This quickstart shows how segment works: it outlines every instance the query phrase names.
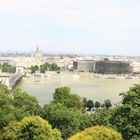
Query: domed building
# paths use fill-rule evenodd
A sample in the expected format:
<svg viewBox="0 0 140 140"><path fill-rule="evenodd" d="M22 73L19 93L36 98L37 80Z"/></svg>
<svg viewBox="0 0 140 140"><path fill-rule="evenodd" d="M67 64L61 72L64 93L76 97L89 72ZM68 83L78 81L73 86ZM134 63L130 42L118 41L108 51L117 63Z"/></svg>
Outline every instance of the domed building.
<svg viewBox="0 0 140 140"><path fill-rule="evenodd" d="M43 53L39 50L38 46L36 50L32 55L32 58L36 60L37 61L43 61Z"/></svg>
<svg viewBox="0 0 140 140"><path fill-rule="evenodd" d="M30 62L29 60L28 65L32 66L37 65L39 66L45 63L45 59L42 52L39 50L39 47L37 47L35 52L33 52L30 58Z"/></svg>

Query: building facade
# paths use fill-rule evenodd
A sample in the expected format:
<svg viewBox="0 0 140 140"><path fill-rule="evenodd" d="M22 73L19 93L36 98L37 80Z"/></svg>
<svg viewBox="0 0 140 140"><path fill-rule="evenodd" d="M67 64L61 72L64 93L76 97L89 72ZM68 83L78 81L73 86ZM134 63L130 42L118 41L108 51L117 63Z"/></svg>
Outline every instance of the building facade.
<svg viewBox="0 0 140 140"><path fill-rule="evenodd" d="M132 73L140 73L140 62L133 62L132 64L131 62L130 68Z"/></svg>
<svg viewBox="0 0 140 140"><path fill-rule="evenodd" d="M84 72L94 72L95 70L95 61L91 60L80 60L82 61L78 60L80 61L74 61L73 64L73 69L77 71Z"/></svg>
<svg viewBox="0 0 140 140"><path fill-rule="evenodd" d="M129 62L119 61L114 61L104 60L102 61L97 61L96 64L95 72L97 73L110 74L125 74L123 73L127 74L125 73L130 73L131 71Z"/></svg>
<svg viewBox="0 0 140 140"><path fill-rule="evenodd" d="M32 58L38 61L43 61L43 53L39 50L38 46L36 50L32 55Z"/></svg>
<svg viewBox="0 0 140 140"><path fill-rule="evenodd" d="M131 73L132 71L132 67L131 69L130 64L129 62L121 61L117 61L105 59L103 60L98 61L90 60L84 60L74 61L73 64L73 68L75 71L84 72L93 72L105 74L122 74Z"/></svg>

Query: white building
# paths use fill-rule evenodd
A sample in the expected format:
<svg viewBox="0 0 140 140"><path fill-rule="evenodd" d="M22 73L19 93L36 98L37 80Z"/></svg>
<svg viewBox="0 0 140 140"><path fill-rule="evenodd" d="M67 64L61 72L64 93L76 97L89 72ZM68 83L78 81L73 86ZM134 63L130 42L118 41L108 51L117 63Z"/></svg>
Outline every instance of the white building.
<svg viewBox="0 0 140 140"><path fill-rule="evenodd" d="M140 62L134 62L130 64L131 70L133 73L140 73Z"/></svg>

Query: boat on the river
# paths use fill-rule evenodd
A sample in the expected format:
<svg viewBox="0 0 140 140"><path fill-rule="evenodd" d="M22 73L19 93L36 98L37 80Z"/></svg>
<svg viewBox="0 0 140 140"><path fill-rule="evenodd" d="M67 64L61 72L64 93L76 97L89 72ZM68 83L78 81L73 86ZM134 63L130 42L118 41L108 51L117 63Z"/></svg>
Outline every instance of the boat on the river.
<svg viewBox="0 0 140 140"><path fill-rule="evenodd" d="M34 80L35 83L40 83L42 81L38 80Z"/></svg>

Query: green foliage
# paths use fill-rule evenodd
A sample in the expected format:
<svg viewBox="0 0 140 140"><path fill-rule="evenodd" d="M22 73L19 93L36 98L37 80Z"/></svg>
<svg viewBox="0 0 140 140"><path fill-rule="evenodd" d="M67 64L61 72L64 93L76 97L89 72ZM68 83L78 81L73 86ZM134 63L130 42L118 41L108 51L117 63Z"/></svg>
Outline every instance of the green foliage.
<svg viewBox="0 0 140 140"><path fill-rule="evenodd" d="M121 134L120 134L112 129L110 128L109 128L102 126L97 126L89 128L88 128L81 132L75 135L68 139L69 140L122 140L122 138Z"/></svg>
<svg viewBox="0 0 140 140"><path fill-rule="evenodd" d="M103 105L104 105L103 109L97 109L94 114L88 115L83 111L84 107L88 107L90 111L94 106L93 100L87 100L85 97L82 102L81 99L78 95L71 93L71 89L68 87L61 87L56 89L53 97L53 101L49 105L45 105L43 108L39 105L37 100L35 97L31 96L19 89L16 89L11 92L8 90L7 86L0 84L0 133L3 133L5 140L16 140L17 138L24 139L19 137L21 133L25 132L25 136L29 136L29 132L36 132L42 133L38 129L34 129L34 123L28 123L30 124L25 126L25 129L21 129L22 119L29 116L34 115L38 115L49 121L53 127L58 128L62 133L63 138L66 139L72 135L81 131L90 126L95 125L102 125L112 127L118 131L122 133L124 139L129 140L139 140L140 136L140 85L136 85L127 92L121 94L123 98L122 105L113 109L109 109L112 105L110 100L105 100ZM101 106L99 102L95 102L95 107L98 108ZM44 132L45 127L41 128L43 134ZM15 121L20 121L20 122L13 122ZM43 125L39 126L42 127ZM33 122L35 121L30 121ZM44 137L44 136L39 139ZM115 139L110 139L113 140Z"/></svg>
<svg viewBox="0 0 140 140"><path fill-rule="evenodd" d="M72 107L79 108L79 109L83 108L83 104L80 97L79 96L75 94L71 94L71 89L68 87L59 87L61 88L57 88L56 87L55 92L53 96L53 102L56 103L60 103L69 108Z"/></svg>
<svg viewBox="0 0 140 140"><path fill-rule="evenodd" d="M88 100L86 104L86 108L87 107L90 112L91 110L94 106L94 104L92 100Z"/></svg>
<svg viewBox="0 0 140 140"><path fill-rule="evenodd" d="M45 73L46 71L45 66L44 68L41 64L40 69L41 74L42 73Z"/></svg>
<svg viewBox="0 0 140 140"><path fill-rule="evenodd" d="M12 99L7 86L0 84L0 129L1 129L9 123L11 122L9 121L15 120L14 111L13 104L12 106L13 99Z"/></svg>
<svg viewBox="0 0 140 140"><path fill-rule="evenodd" d="M69 108L71 107L74 108L83 109L83 104L81 100L81 97L75 94L72 94L69 96L70 97L66 99L64 103L65 106Z"/></svg>
<svg viewBox="0 0 140 140"><path fill-rule="evenodd" d="M60 103L64 102L65 99L69 98L69 97L71 90L69 87L59 87L61 88L57 88L56 87L55 92L53 96L54 103L55 102L60 102Z"/></svg>
<svg viewBox="0 0 140 140"><path fill-rule="evenodd" d="M90 121L90 117L78 109L74 108L68 108L59 103L52 103L44 107L44 116L43 118L49 121L52 125L54 127L58 128L61 132L64 139L66 139L70 136L76 133L81 130L85 129L85 128L90 126L92 125Z"/></svg>
<svg viewBox="0 0 140 140"><path fill-rule="evenodd" d="M3 85L0 85L0 129L3 129L3 127L7 126L10 122L16 120L20 120L24 118L22 117L33 115L40 115L41 117L42 111L41 105L40 107L38 104L38 100L37 102L36 98L31 96L19 89L16 89L11 92L10 94L10 90L9 92L7 86Z"/></svg>
<svg viewBox="0 0 140 140"><path fill-rule="evenodd" d="M40 72L43 73L44 73L49 70L52 71L59 71L60 69L56 63L54 63L50 64L46 62L46 63L40 66Z"/></svg>
<svg viewBox="0 0 140 140"><path fill-rule="evenodd" d="M40 72L43 73L44 73L48 70L50 70L50 64L46 62L45 64L41 65L40 66Z"/></svg>
<svg viewBox="0 0 140 140"><path fill-rule="evenodd" d="M0 94L9 94L9 91L7 86L2 84L0 84Z"/></svg>
<svg viewBox="0 0 140 140"><path fill-rule="evenodd" d="M49 124L48 123L48 122L37 116L33 116L29 117L25 117L21 122L14 122L10 124L8 125L10 126L5 127L1 135L2 139L5 140L62 140L61 137L61 135L59 131L55 129L52 129L51 125Z"/></svg>
<svg viewBox="0 0 140 140"><path fill-rule="evenodd" d="M62 73L58 70L57 73L58 74Z"/></svg>
<svg viewBox="0 0 140 140"><path fill-rule="evenodd" d="M108 99L104 101L104 104L107 109L109 109L112 105L111 101Z"/></svg>
<svg viewBox="0 0 140 140"><path fill-rule="evenodd" d="M118 131L122 133L124 139L129 140L139 140L140 138L140 85L135 85L129 89L130 90L125 93L120 94L123 96L122 106L118 107L114 113L111 118L111 122Z"/></svg>
<svg viewBox="0 0 140 140"><path fill-rule="evenodd" d="M95 104L95 108L97 108L97 109L101 106L100 102L96 101Z"/></svg>
<svg viewBox="0 0 140 140"><path fill-rule="evenodd" d="M52 126L57 128L62 131L61 132L64 139L68 138L71 135L83 129L92 125L91 123L90 116L86 114L82 111L83 109L83 104L80 97L79 96L75 94L71 94L71 89L68 87L59 87L61 88L56 88L55 91L53 98L53 100L49 105L45 105L44 108L44 114L43 118L48 120L52 125Z"/></svg>
<svg viewBox="0 0 140 140"><path fill-rule="evenodd" d="M87 102L87 98L85 96L82 101L85 109Z"/></svg>
<svg viewBox="0 0 140 140"><path fill-rule="evenodd" d="M2 66L2 72L11 73L15 73L16 71L16 67L14 67L7 63L4 63Z"/></svg>
<svg viewBox="0 0 140 140"><path fill-rule="evenodd" d="M16 108L17 112L22 112L24 111L25 112L28 114L33 115L38 115L40 114L41 116L42 108L39 106L38 101L35 97L29 95L25 92L20 89L16 89L12 91L13 99L13 106ZM21 113L21 115L19 113L19 116L23 117L21 116L23 113ZM19 118L21 119L20 117Z"/></svg>
<svg viewBox="0 0 140 140"><path fill-rule="evenodd" d="M31 73L32 74L39 70L39 68L36 64L35 66L32 66L30 67Z"/></svg>
<svg viewBox="0 0 140 140"><path fill-rule="evenodd" d="M101 107L104 108L105 108L105 104L101 104Z"/></svg>
<svg viewBox="0 0 140 140"><path fill-rule="evenodd" d="M50 63L50 70L53 71L57 71L61 69L57 66L57 64L56 63L52 63L51 65Z"/></svg>
<svg viewBox="0 0 140 140"><path fill-rule="evenodd" d="M96 110L96 111L93 115L92 113L90 117L91 117L92 124L97 125L102 125L112 127L112 126L110 122L110 118L111 118L114 111L114 109L107 109L109 110L105 109L100 109Z"/></svg>

